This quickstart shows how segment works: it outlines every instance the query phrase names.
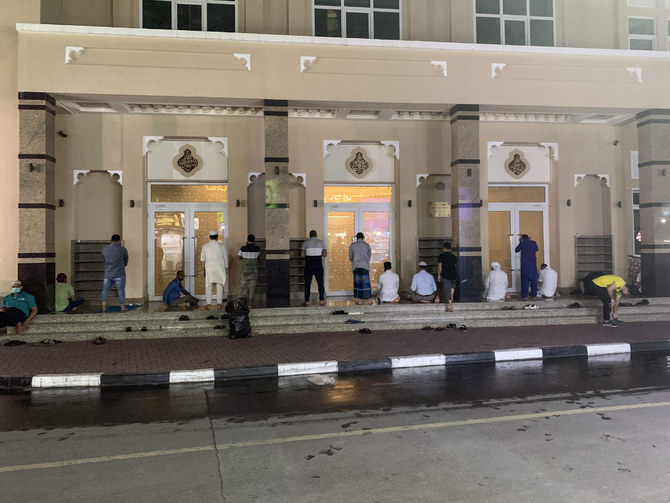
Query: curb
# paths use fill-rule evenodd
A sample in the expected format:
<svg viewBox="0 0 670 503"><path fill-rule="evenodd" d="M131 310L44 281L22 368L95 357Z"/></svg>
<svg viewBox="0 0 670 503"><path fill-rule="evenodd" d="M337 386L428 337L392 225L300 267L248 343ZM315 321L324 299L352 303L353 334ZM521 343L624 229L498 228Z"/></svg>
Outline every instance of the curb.
<svg viewBox="0 0 670 503"><path fill-rule="evenodd" d="M108 387L162 385L217 382L232 380L331 373L345 373L431 366L444 366L471 363L491 363L536 360L545 360L570 357L597 357L607 355L629 355L633 353L661 351L670 351L670 340L645 342L596 344L529 348L518 348L461 353L403 356L363 360L284 363L262 366L221 369L176 370L169 372L117 374L96 373L86 374L44 374L32 376L0 377L0 389L33 389L79 387Z"/></svg>

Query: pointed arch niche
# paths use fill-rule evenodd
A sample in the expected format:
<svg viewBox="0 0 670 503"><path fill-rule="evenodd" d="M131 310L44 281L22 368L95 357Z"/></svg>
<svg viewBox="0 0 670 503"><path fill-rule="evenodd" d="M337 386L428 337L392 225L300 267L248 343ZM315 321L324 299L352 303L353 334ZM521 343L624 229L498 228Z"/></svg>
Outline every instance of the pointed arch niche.
<svg viewBox="0 0 670 503"><path fill-rule="evenodd" d="M595 174L575 175L575 214L576 218L575 227L578 236L611 236L611 196L608 176Z"/></svg>
<svg viewBox="0 0 670 503"><path fill-rule="evenodd" d="M452 231L452 221L451 217L433 217L429 216L429 206L431 203L444 202L451 202L451 176L441 174L417 175L417 203L418 235L422 237L428 237L447 238L451 237Z"/></svg>
<svg viewBox="0 0 670 503"><path fill-rule="evenodd" d="M251 173L248 175L247 202L248 232L255 235L259 239L266 239L265 197L265 173ZM289 181L289 207L290 211L289 226L289 237L294 238L304 238L306 233L306 196L305 192L306 178L305 174L290 174Z"/></svg>
<svg viewBox="0 0 670 503"><path fill-rule="evenodd" d="M108 240L114 234L122 234L122 173L117 171L91 170L89 171L76 171L74 175L74 213L72 217L75 221L75 239L82 240Z"/></svg>

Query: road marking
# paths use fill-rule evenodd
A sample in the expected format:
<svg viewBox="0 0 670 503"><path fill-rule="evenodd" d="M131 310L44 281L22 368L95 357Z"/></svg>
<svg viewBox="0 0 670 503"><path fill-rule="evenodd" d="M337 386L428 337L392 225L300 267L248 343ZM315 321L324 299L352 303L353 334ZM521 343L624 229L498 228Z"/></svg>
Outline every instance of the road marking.
<svg viewBox="0 0 670 503"><path fill-rule="evenodd" d="M484 418L462 420L412 425L328 433L231 443L216 445L217 450L222 450L292 443L306 441L354 437L368 435L446 428L456 426L463 426L535 419L550 416L570 416L588 414L663 407L670 407L670 401L660 402L600 407L585 409L565 410ZM152 451L90 458L83 458L45 463L31 464L0 467L0 473L55 468L123 460L127 460L201 452L214 451L215 447L210 445L176 449Z"/></svg>

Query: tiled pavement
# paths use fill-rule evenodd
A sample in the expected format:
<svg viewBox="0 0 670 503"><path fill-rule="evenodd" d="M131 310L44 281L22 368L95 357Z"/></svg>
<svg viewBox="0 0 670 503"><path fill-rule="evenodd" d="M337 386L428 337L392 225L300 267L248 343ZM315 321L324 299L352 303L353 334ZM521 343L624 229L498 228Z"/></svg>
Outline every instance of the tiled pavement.
<svg viewBox="0 0 670 503"><path fill-rule="evenodd" d="M442 354L454 354L531 347L535 348L614 343L667 342L670 338L670 322L638 322L625 324L616 328L609 328L594 324L585 325L488 328L470 328L466 331L452 330L437 331L411 330L375 331L371 334L361 334L356 330L331 333L279 334L262 335L245 339L231 340L226 337L198 337L163 339L109 341L101 346L88 342L65 342L51 346L0 346L0 377L32 376L39 374L151 374L182 370L205 369L233 369L300 362L370 360L403 356Z"/></svg>

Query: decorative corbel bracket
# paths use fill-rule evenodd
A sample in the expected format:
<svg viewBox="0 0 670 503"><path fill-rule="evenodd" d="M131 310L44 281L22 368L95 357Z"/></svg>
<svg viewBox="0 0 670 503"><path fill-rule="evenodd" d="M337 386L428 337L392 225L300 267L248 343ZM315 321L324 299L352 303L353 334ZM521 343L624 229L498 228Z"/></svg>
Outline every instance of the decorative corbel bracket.
<svg viewBox="0 0 670 503"><path fill-rule="evenodd" d="M70 64L74 62L77 57L82 55L86 51L86 47L65 46L65 64Z"/></svg>
<svg viewBox="0 0 670 503"><path fill-rule="evenodd" d="M342 140L323 140L323 159L327 158L330 152L329 151L329 146L333 145L334 149L338 147Z"/></svg>
<svg viewBox="0 0 670 503"><path fill-rule="evenodd" d="M259 172L250 172L248 173L247 174L247 187L249 186L257 180L260 176L264 174L265 173ZM251 179L255 177L255 180Z"/></svg>
<svg viewBox="0 0 670 503"><path fill-rule="evenodd" d="M92 170L74 170L73 173L73 185L75 185L80 181L79 176L81 175L85 176Z"/></svg>
<svg viewBox="0 0 670 503"><path fill-rule="evenodd" d="M232 55L238 60L236 61L240 61L244 60L246 62L245 63L242 68L246 68L249 71L251 71L251 55L249 54L235 53Z"/></svg>
<svg viewBox="0 0 670 503"><path fill-rule="evenodd" d="M297 179L301 179L302 180L300 183L302 186L306 188L306 174L304 173L291 173L291 175Z"/></svg>
<svg viewBox="0 0 670 503"><path fill-rule="evenodd" d="M436 70L438 70L441 75L446 78L447 76L447 61L432 61L430 62Z"/></svg>
<svg viewBox="0 0 670 503"><path fill-rule="evenodd" d="M108 173L112 178L114 180L121 185L123 185L122 179L123 177L123 172L120 170L107 170ZM114 175L118 175L118 179L114 179Z"/></svg>
<svg viewBox="0 0 670 503"><path fill-rule="evenodd" d="M544 142L546 143L539 143L540 146L550 149L551 156L553 160L558 161L559 159L559 150L558 143L548 143Z"/></svg>
<svg viewBox="0 0 670 503"><path fill-rule="evenodd" d="M397 159L399 159L399 142L397 141L381 141L380 143L385 146L387 147L391 147L394 149L393 156Z"/></svg>
<svg viewBox="0 0 670 503"><path fill-rule="evenodd" d="M416 177L416 187L418 188L421 184L425 182L430 175L430 174L425 173L427 174L417 174Z"/></svg>
<svg viewBox="0 0 670 503"><path fill-rule="evenodd" d="M495 147L495 149L499 148L504 145L505 142L487 142L487 159L491 159L493 155L493 150Z"/></svg>
<svg viewBox="0 0 670 503"><path fill-rule="evenodd" d="M158 143L164 139L164 137L162 136L144 136L143 139L143 155L146 156L150 151L149 147L149 143L154 142Z"/></svg>
<svg viewBox="0 0 670 503"><path fill-rule="evenodd" d="M502 72L506 66L506 64L504 63L492 63L491 66L491 77L494 78L499 77Z"/></svg>
<svg viewBox="0 0 670 503"><path fill-rule="evenodd" d="M222 148L219 152L223 154L226 157L228 157L228 138L224 137L207 137L207 138L212 144L221 143L222 147Z"/></svg>
<svg viewBox="0 0 670 503"><path fill-rule="evenodd" d="M627 67L626 70L633 79L634 80L638 83L642 83L642 68L636 67Z"/></svg>
<svg viewBox="0 0 670 503"><path fill-rule="evenodd" d="M574 177L574 184L575 188L586 176L592 175L593 176L597 176L601 181L604 180L607 187L610 187L610 176L607 174L575 174Z"/></svg>
<svg viewBox="0 0 670 503"><path fill-rule="evenodd" d="M308 71L312 67L314 63L317 59L317 57L313 56L301 56L300 59L300 72L303 73Z"/></svg>

